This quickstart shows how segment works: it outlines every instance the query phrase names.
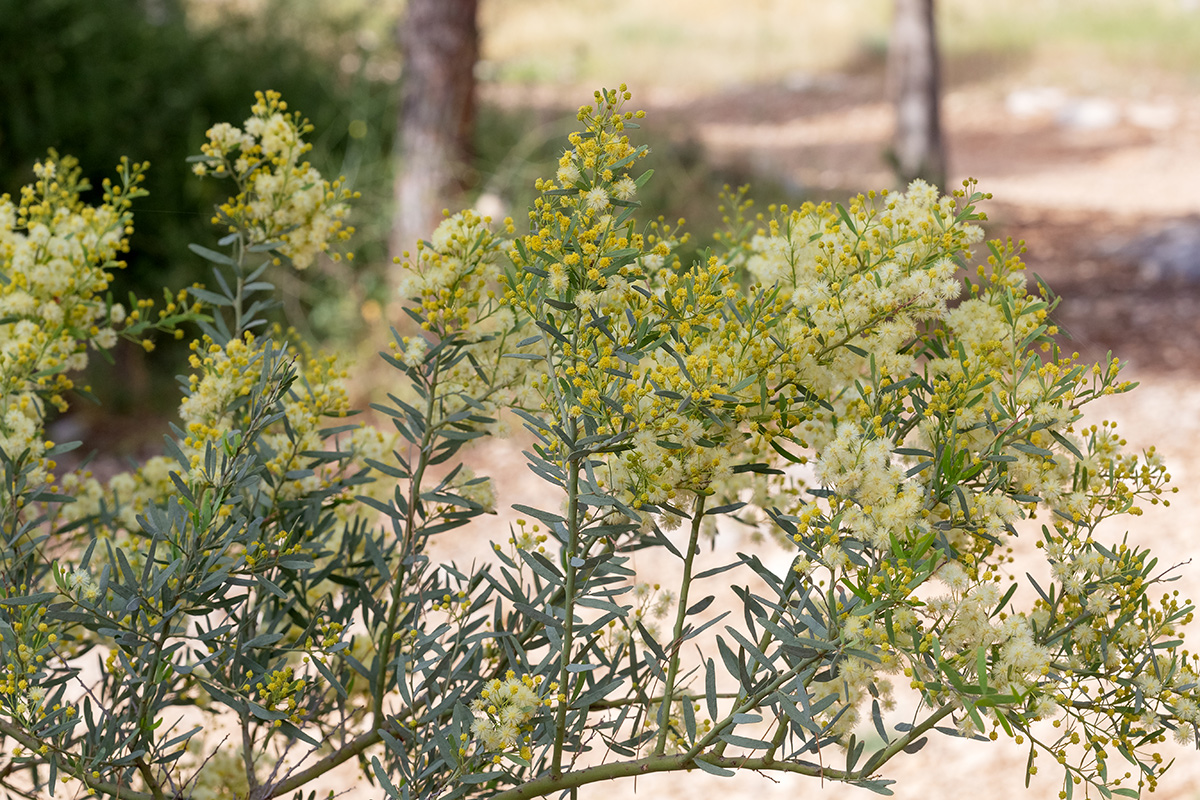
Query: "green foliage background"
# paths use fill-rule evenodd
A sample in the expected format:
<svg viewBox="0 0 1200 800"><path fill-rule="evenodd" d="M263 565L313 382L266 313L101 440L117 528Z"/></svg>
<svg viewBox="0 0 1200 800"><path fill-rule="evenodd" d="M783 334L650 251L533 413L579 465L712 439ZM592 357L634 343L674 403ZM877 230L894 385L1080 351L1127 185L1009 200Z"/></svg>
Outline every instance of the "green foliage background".
<svg viewBox="0 0 1200 800"><path fill-rule="evenodd" d="M95 186L122 154L153 165L145 184L151 195L141 209L127 271L118 274L115 295L154 293L165 284L177 286L210 279L208 266L188 253L187 243L207 239L211 229L209 210L220 198L217 184L195 180L185 159L204 141L204 131L217 120L240 120L255 88L273 87L309 113L321 136L315 143L320 169L331 174L345 173L366 198L365 209L378 208L389 189L388 155L390 151L396 91L388 82L367 77L364 68L373 54L351 42L360 54L357 73L348 73L337 63L337 50L320 44L351 36L363 21L355 16L339 20L326 13L308 41L285 35L285 19L300 20L297 30L319 9L312 3L272 2L254 21L232 16L209 28L189 23L182 0L0 0L0 110L0 186L17 187L30 181L32 164L52 148L78 157ZM350 137L350 123L365 121L365 136ZM382 37L374 55L389 45Z"/></svg>

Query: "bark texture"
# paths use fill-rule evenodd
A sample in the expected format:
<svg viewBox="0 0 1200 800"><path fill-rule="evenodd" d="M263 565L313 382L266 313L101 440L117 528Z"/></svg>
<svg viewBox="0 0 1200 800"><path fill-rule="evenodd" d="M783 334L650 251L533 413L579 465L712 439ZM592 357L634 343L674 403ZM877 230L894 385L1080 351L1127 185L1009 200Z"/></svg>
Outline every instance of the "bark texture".
<svg viewBox="0 0 1200 800"><path fill-rule="evenodd" d="M396 31L404 62L398 127L398 160L394 191L394 213L389 248L393 257L414 249L417 239L428 238L440 220L442 209L459 207L471 153L470 145L475 114L475 87L474 70L480 49L477 20L478 0L409 0L407 14Z"/></svg>
<svg viewBox="0 0 1200 800"><path fill-rule="evenodd" d="M897 176L905 185L917 177L944 189L946 178L946 160L940 109L940 72L934 8L935 0L894 0L894 14L888 56L888 76L889 90L895 109L895 127L892 150Z"/></svg>

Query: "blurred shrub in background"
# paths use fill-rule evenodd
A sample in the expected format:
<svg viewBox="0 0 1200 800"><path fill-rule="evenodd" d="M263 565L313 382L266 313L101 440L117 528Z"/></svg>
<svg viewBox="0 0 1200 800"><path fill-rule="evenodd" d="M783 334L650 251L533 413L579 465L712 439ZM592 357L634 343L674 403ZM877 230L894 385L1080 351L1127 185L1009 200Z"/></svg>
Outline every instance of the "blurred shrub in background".
<svg viewBox="0 0 1200 800"><path fill-rule="evenodd" d="M152 162L144 187L150 192L128 260L130 268L119 275L113 291L121 299L131 290L144 295L167 283L175 286L210 280L209 266L188 252L187 243L203 238L210 225L208 210L219 200L213 183L191 180L186 157L197 150L208 127L218 120L239 119L255 89L267 86L282 91L300 107L316 110L312 118L322 138L316 143L324 171L345 175L364 196L356 226L370 234L364 241L380 241L377 226L387 224L381 213L390 189L389 157L399 63L388 29L395 3L322 5L308 0L269 0L253 8L217 2L189 3L184 0L0 0L0 182L11 187L29 182L32 165L45 156L47 146L76 156L87 168L110 164L126 153ZM312 326L308 333L324 336L346 334L345 291L328 291L331 282L371 292L370 277L348 274L348 265L329 265L313 274L313 286L283 286L289 323ZM358 264L378 263L377 253L362 252ZM100 174L86 176L98 187Z"/></svg>

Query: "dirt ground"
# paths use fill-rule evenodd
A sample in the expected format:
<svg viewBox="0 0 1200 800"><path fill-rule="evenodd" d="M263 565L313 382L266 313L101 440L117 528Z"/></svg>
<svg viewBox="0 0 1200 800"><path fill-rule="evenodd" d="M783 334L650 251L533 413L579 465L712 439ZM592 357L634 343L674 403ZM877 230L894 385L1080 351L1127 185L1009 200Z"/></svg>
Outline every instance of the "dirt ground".
<svg viewBox="0 0 1200 800"><path fill-rule="evenodd" d="M1200 563L1191 563L1200 546L1200 230L1200 96L1074 97L1050 87L1017 87L980 84L949 91L943 104L953 183L970 175L995 197L986 207L988 237L1023 239L1027 244L1026 263L1063 298L1055 319L1070 336L1063 345L1094 361L1111 350L1127 364L1126 376L1141 383L1137 390L1096 405L1093 420L1115 419L1133 449L1154 446L1165 456L1179 490L1169 508L1157 507L1129 522L1129 538L1158 552L1163 563L1182 563L1178 588L1187 596L1200 598ZM645 106L657 126L666 125L678 141L700 147L704 158L769 176L787 185L817 191L888 186L892 181L884 156L892 123L880 74L826 77L707 96L652 94ZM899 798L935 800L967 793L976 800L1057 797L1062 774L1046 766L1025 791L1025 750L1010 743L987 744L940 738L915 756L901 757L883 771ZM867 790L803 779L774 780L747 774L728 781L694 773L686 778L663 776L581 790L583 797L703 797L717 792L763 800L795 797L866 798ZM1179 759L1156 793L1165 798L1200 798L1200 753L1170 743L1166 749ZM1110 539L1119 541L1126 530L1109 529ZM728 542L723 549L736 550L744 543ZM539 100L553 106L553 95Z"/></svg>

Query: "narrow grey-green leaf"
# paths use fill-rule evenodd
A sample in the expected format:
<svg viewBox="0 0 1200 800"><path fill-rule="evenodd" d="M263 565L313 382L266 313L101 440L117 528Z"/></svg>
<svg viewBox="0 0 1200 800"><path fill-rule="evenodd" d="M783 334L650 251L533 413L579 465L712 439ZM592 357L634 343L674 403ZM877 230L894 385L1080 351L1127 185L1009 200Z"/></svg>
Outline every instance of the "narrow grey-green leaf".
<svg viewBox="0 0 1200 800"><path fill-rule="evenodd" d="M716 672L714 659L710 658L705 661L705 698L710 720L715 720L719 719L719 713L716 683Z"/></svg>
<svg viewBox="0 0 1200 800"><path fill-rule="evenodd" d="M735 775L735 771L707 762L701 757L697 757L694 761L695 765L703 771L716 776L725 777L731 777Z"/></svg>
<svg viewBox="0 0 1200 800"><path fill-rule="evenodd" d="M748 749L768 749L772 746L769 742L733 734L726 733L719 735L721 739L731 745Z"/></svg>
<svg viewBox="0 0 1200 800"><path fill-rule="evenodd" d="M228 256L194 243L190 243L188 247L190 251L211 262L225 266L236 267L236 262Z"/></svg>

